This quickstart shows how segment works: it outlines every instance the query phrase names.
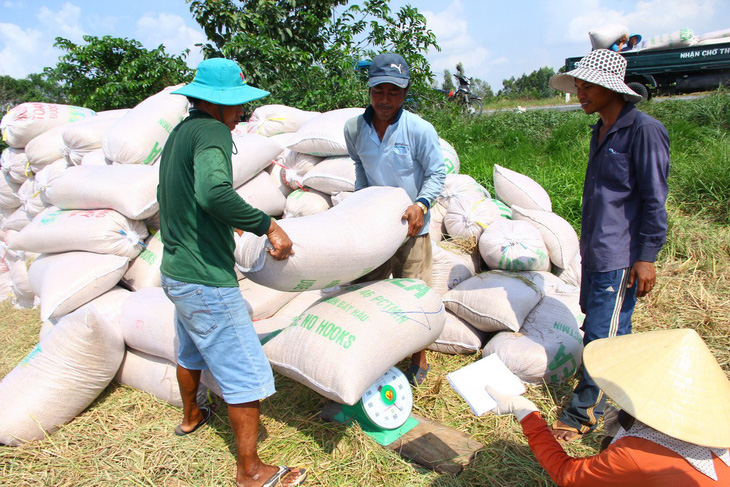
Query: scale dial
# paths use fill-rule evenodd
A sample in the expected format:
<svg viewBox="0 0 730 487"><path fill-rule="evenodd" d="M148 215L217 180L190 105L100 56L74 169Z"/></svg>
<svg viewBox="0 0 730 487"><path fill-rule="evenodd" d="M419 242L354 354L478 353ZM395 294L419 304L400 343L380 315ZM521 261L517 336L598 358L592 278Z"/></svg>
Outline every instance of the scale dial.
<svg viewBox="0 0 730 487"><path fill-rule="evenodd" d="M405 423L411 413L413 405L413 398L411 388L405 375L398 368L394 367L385 373L366 390L361 399L362 408L368 420L376 426L383 429L397 429Z"/></svg>

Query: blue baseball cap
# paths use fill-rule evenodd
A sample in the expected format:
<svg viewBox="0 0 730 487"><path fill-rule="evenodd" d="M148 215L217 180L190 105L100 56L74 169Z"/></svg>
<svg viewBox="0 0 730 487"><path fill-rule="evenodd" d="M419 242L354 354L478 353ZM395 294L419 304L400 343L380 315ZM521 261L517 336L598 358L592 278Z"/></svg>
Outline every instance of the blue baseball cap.
<svg viewBox="0 0 730 487"><path fill-rule="evenodd" d="M403 57L395 53L386 53L375 56L372 61L369 68L369 77L368 86L373 87L383 83L390 83L402 88L406 88L409 83L409 66Z"/></svg>
<svg viewBox="0 0 730 487"><path fill-rule="evenodd" d="M238 105L266 97L271 93L248 85L240 67L236 62L222 58L213 58L202 61L198 66L194 80L190 83L172 92L172 93L191 97L221 105Z"/></svg>

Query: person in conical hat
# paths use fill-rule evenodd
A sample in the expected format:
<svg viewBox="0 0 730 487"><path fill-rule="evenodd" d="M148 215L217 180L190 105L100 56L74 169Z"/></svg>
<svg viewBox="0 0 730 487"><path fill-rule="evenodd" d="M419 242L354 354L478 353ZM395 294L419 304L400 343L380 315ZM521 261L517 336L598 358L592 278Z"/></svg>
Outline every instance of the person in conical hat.
<svg viewBox="0 0 730 487"><path fill-rule="evenodd" d="M620 409L616 431L608 447L597 455L584 458L572 458L566 454L531 401L521 396L503 395L491 388L486 388L496 401L495 414L514 414L521 423L531 449L539 462L557 484L564 487L579 486L665 487L678 486L720 487L730 485L730 381L700 336L692 329L655 331L596 340L585 347L583 358L585 367L602 390Z"/></svg>
<svg viewBox="0 0 730 487"><path fill-rule="evenodd" d="M225 401L237 448L236 484L240 487L259 487L265 485L293 486L302 484L308 475L304 469L264 464L258 456L259 401L275 393L273 373L252 324L235 275L234 231L246 230L260 236L267 235L271 246L270 253L274 259L283 260L293 254L291 239L272 218L245 202L232 188L232 154L234 147L231 132L244 114L242 104L268 96L268 92L249 85L237 63L223 58L202 60L192 82L172 92L187 97L191 105L190 114L172 130L161 155L157 197L160 209L160 229L164 246L161 267L161 280L164 291L175 307L176 335L179 341L177 375L183 406L183 419L173 432L180 437L190 435L206 424L215 414L214 405L198 405L197 394L202 370L209 370L220 387Z"/></svg>
<svg viewBox="0 0 730 487"><path fill-rule="evenodd" d="M576 94L585 113L598 115L599 119L592 129L589 157L583 189L580 248L582 269L580 303L585 319L582 326L585 345L596 339L624 335L631 332L631 319L636 300L651 292L656 282L655 260L666 240L667 226L666 203L670 162L668 133L662 123L637 109L634 104L642 98L627 86L624 80L627 61L620 53L598 48L582 58L574 70L552 76L550 86L559 90ZM604 408L605 397L590 376L583 370L569 405L551 426L554 436L561 441L571 441L594 430Z"/></svg>

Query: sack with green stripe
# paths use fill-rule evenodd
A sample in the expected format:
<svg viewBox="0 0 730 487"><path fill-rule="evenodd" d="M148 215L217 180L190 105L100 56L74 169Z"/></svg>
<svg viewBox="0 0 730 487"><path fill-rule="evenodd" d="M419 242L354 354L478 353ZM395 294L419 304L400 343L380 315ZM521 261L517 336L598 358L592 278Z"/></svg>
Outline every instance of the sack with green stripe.
<svg viewBox="0 0 730 487"><path fill-rule="evenodd" d="M290 325L278 333L273 333L264 340L264 351L276 371L301 383L328 398L338 402L351 405L358 401L368 387L385 372L402 360L432 343L440 334L444 326L445 312L440 296L422 281L414 279L390 279L345 287L341 292L319 300L292 321Z"/></svg>

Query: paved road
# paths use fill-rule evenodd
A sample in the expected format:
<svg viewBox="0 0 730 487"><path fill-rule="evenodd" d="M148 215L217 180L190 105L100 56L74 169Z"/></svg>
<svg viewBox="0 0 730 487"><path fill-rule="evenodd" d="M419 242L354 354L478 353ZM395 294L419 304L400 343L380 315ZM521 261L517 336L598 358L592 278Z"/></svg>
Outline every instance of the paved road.
<svg viewBox="0 0 730 487"><path fill-rule="evenodd" d="M534 106L532 107L521 107L505 109L491 110L484 110L483 114L489 115L494 113L507 111L522 112L529 110L546 110L569 111L580 109L580 104L559 105ZM692 100L710 96L706 94L699 94L697 95L681 95L669 97L657 97L652 99L656 103L672 100Z"/></svg>

